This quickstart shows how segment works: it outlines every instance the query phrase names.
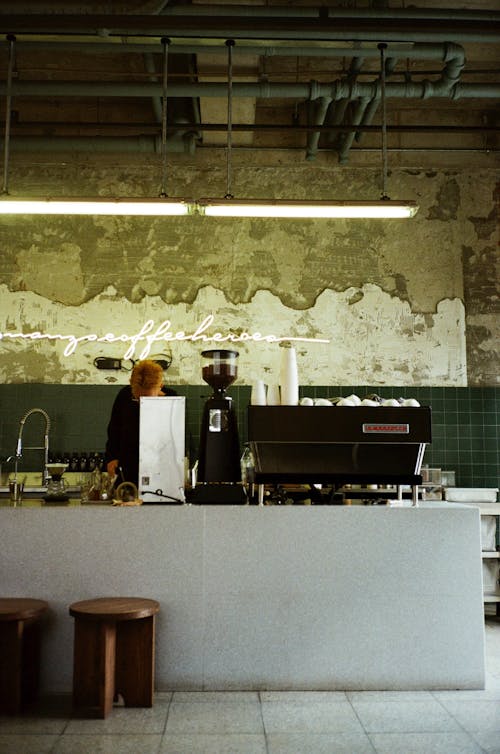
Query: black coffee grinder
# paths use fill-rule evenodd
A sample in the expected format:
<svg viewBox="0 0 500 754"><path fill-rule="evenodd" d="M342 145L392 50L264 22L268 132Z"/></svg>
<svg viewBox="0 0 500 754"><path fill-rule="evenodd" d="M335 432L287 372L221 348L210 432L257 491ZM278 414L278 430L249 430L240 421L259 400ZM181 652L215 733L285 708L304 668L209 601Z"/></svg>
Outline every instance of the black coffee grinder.
<svg viewBox="0 0 500 754"><path fill-rule="evenodd" d="M214 503L238 504L246 502L241 481L240 450L236 413L233 408L231 397L226 395L226 389L237 379L237 351L215 349L201 352L203 380L213 388L213 395L206 401L202 417L197 477L197 484L192 496L192 503Z"/></svg>

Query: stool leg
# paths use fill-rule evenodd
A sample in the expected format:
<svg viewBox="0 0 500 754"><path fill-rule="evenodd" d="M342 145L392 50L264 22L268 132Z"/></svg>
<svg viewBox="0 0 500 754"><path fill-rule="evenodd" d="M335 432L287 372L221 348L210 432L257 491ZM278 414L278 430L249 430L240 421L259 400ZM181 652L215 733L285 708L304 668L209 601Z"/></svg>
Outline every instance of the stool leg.
<svg viewBox="0 0 500 754"><path fill-rule="evenodd" d="M22 688L21 692L23 705L34 702L38 694L40 667L40 624L38 620L33 622L27 620L24 624L22 647Z"/></svg>
<svg viewBox="0 0 500 754"><path fill-rule="evenodd" d="M73 704L76 709L86 710L103 719L108 715L113 705L115 666L115 652L116 630L114 622L107 622L80 620L76 617L75 622L74 649L73 685Z"/></svg>
<svg viewBox="0 0 500 754"><path fill-rule="evenodd" d="M154 631L155 627L154 616L128 621L122 621L117 624L116 655L116 692L123 696L125 705L131 707L152 707L153 703L154 671Z"/></svg>
<svg viewBox="0 0 500 754"><path fill-rule="evenodd" d="M0 622L0 641L1 649L0 672L0 712L4 714L15 714L20 713L22 693L22 644L23 628L22 621Z"/></svg>

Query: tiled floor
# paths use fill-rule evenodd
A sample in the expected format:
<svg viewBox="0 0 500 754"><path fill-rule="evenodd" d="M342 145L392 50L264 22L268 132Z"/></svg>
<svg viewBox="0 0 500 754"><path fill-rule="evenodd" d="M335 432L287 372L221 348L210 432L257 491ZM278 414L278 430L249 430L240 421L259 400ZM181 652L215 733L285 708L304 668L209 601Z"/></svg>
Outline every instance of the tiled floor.
<svg viewBox="0 0 500 754"><path fill-rule="evenodd" d="M485 691L357 692L178 692L156 694L153 709L129 709L116 707L105 721L79 719L72 716L69 696L44 700L36 713L0 718L0 754L172 754L380 754L500 754L500 620L486 619L487 682Z"/></svg>

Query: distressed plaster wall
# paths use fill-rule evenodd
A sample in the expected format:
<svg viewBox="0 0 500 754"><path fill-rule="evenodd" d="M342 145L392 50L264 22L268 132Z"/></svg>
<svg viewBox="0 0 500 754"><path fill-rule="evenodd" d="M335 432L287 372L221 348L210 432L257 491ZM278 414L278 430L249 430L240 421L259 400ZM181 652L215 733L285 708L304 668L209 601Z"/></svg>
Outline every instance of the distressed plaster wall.
<svg viewBox="0 0 500 754"><path fill-rule="evenodd" d="M210 218L2 217L0 224L0 333L40 332L67 335L137 334L147 320L170 321L172 332L192 333L208 314L215 318L207 333L262 333L330 341L297 343L302 384L498 385L498 177L494 170L400 170L390 174L389 185L392 198L415 198L421 207L412 221L344 221L218 220ZM313 198L378 198L381 171L373 168L337 168L322 164L313 168L299 161L296 165L238 167L234 193L239 196ZM50 340L26 341L4 337L0 342L0 379L4 382L75 382L93 384L127 380L126 374L97 371L92 363L97 355L124 356L126 343L81 343L70 356L64 357L65 342ZM10 176L16 194L155 196L158 192L158 169L146 164L120 167L108 162L101 165L16 165ZM175 163L172 194L192 197L225 195L225 169L221 161L209 165ZM240 344L240 383L277 374L279 345L262 342ZM201 340L170 343L174 358L170 376L175 383L197 384L201 381L198 359ZM150 352L161 353L169 343L157 342Z"/></svg>

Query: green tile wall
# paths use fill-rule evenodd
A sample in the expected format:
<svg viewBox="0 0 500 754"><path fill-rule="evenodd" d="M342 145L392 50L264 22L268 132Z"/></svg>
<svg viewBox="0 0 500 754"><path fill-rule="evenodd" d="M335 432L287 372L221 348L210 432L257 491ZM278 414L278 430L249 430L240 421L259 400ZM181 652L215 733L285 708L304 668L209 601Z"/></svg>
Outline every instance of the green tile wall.
<svg viewBox="0 0 500 754"><path fill-rule="evenodd" d="M500 479L499 440L500 414L500 392L499 388L383 387L336 386L318 387L302 387L301 394L313 397L331 397L355 393L362 397L374 391L383 397L414 397L423 405L432 406L433 443L427 447L424 462L431 466L456 471L457 486L497 487ZM106 428L113 401L120 386L65 385L29 384L0 385L0 458L4 459L15 451L20 419L30 408L39 407L47 411L51 419L50 446L53 451L103 451L106 437ZM203 405L210 392L207 386L174 386L179 395L186 395L186 426L191 455L196 456ZM233 386L230 390L238 416L240 437L243 442L246 437L246 410L251 392L249 386ZM23 446L40 445L43 423L42 416L34 415L27 421L23 433ZM38 469L41 465L41 451L26 451L23 461L27 470Z"/></svg>

